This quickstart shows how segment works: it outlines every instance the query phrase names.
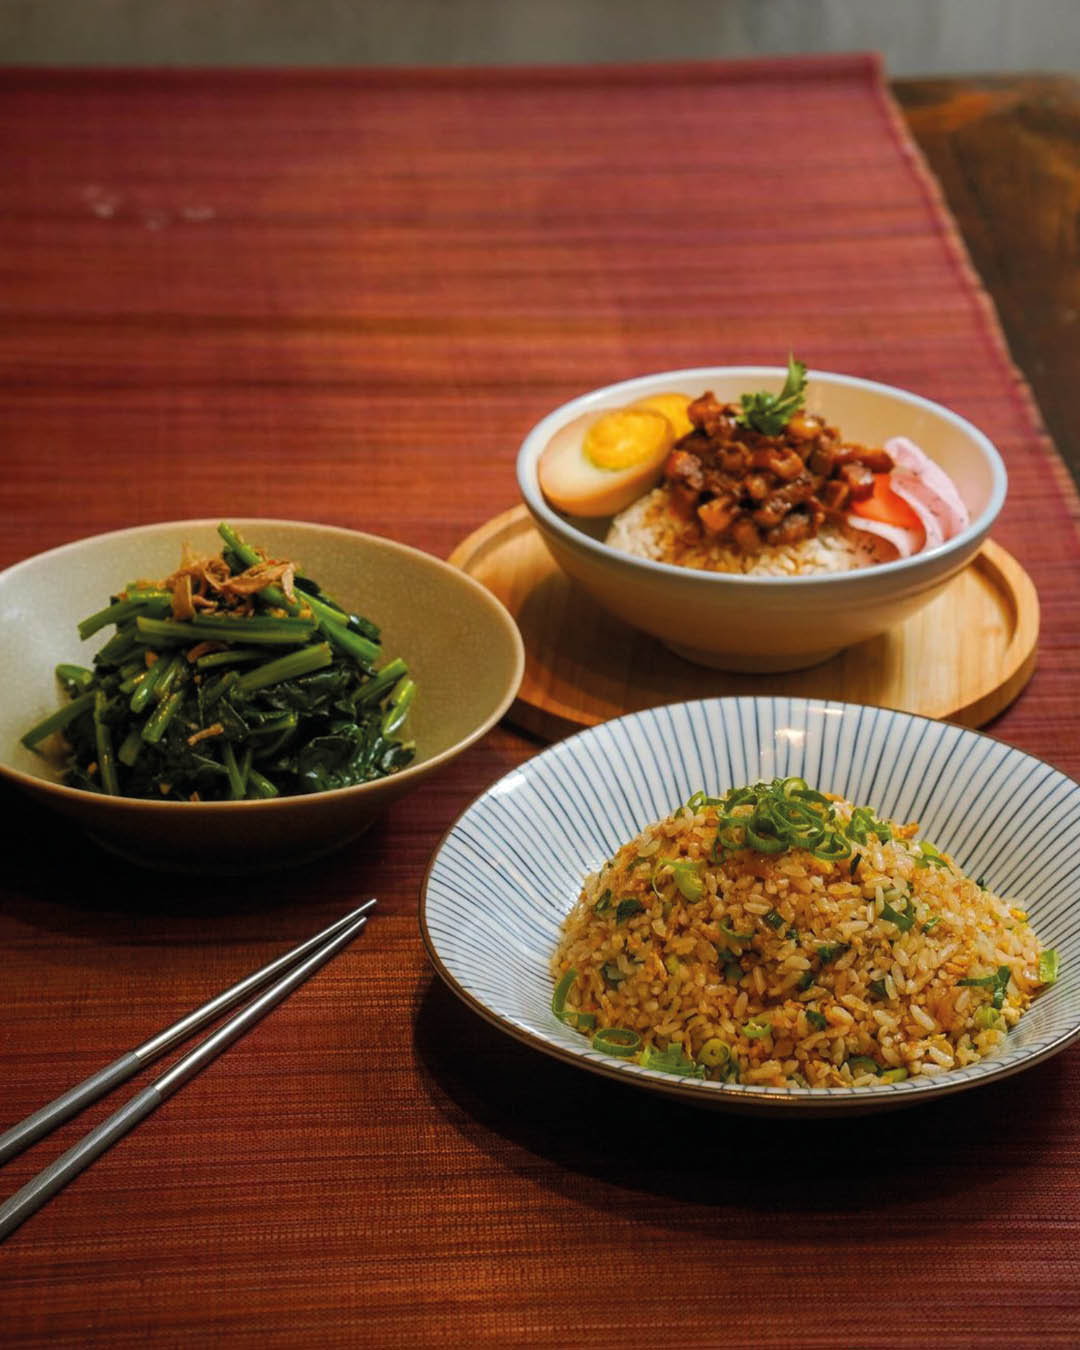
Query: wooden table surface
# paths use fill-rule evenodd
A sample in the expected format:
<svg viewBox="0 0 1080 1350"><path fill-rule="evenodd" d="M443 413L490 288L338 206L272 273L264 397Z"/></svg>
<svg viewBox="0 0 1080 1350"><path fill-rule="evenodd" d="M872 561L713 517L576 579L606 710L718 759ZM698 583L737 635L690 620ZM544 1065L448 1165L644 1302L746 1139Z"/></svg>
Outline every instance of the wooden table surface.
<svg viewBox="0 0 1080 1350"><path fill-rule="evenodd" d="M1010 467L1010 503L995 536L1025 562L1044 600L1040 668L1025 694L988 730L1080 777L1080 613L1076 494L1004 352L995 318L872 62L828 58L734 68L450 74L10 72L0 86L0 138L17 149L0 193L0 567L67 540L134 523L202 515L292 515L388 534L443 557L483 520L516 502L512 459L523 431L552 405L605 380L663 367L778 359L791 340L810 362L914 387L965 412L996 436ZM17 1346L426 1345L1062 1346L1080 1344L1080 1051L1075 1048L1017 1078L905 1113L829 1122L748 1121L680 1106L552 1063L474 1017L432 975L417 931L417 888L440 835L474 796L540 747L501 726L355 845L313 867L256 879L159 877L113 861L5 788L0 793L7 829L0 897L0 1128L12 1122L375 890L381 907L362 940L0 1246L0 1339ZM1070 79L901 82L893 91L933 170L1054 437L1077 468L1080 449L1070 401L1077 359L1080 84ZM110 1099L2 1169L5 1195L116 1106Z"/></svg>

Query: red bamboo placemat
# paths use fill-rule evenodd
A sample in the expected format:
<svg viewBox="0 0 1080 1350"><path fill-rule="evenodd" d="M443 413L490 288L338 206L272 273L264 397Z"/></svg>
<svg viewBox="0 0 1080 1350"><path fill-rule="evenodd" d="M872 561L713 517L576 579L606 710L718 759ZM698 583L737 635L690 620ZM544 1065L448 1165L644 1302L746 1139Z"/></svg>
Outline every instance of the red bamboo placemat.
<svg viewBox="0 0 1080 1350"><path fill-rule="evenodd" d="M1076 496L1055 458L933 184L902 128L872 57L844 57L735 65L432 72L7 72L0 91L0 138L14 146L0 197L1 564L98 530L189 515L294 515L385 533L444 556L480 522L516 501L513 459L524 430L553 405L596 384L665 367L780 361L791 346L810 365L892 382L952 405L995 439L1010 469L1010 498L995 535L1037 582L1044 614L1040 667L1026 693L990 730L1079 774L1080 606ZM474 795L537 747L500 729L354 847L316 870L200 887L114 865L5 792L13 841L0 888L0 1100L12 1121L374 889L382 904L360 943L26 1225L2 1251L5 1335L19 1344L505 1344L968 1345L1074 1344L1080 1337L1075 1051L997 1087L879 1121L753 1124L649 1099L546 1062L482 1024L431 979L416 929L416 889L438 837ZM7 1191L105 1112L105 1105L3 1170Z"/></svg>

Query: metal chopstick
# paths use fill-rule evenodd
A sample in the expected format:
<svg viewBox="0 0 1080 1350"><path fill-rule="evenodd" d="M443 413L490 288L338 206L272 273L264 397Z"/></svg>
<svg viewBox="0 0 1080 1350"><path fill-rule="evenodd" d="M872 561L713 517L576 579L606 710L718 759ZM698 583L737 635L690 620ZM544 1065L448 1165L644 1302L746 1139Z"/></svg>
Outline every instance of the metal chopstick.
<svg viewBox="0 0 1080 1350"><path fill-rule="evenodd" d="M206 1066L354 938L368 921L366 912L335 933L310 955L192 1050L0 1205L0 1242L94 1160ZM375 903L374 899L361 908L366 910Z"/></svg>
<svg viewBox="0 0 1080 1350"><path fill-rule="evenodd" d="M261 988L376 904L372 898L318 934L243 979L142 1044L90 1076L0 1135L0 1165L154 1061L220 1015Z"/></svg>

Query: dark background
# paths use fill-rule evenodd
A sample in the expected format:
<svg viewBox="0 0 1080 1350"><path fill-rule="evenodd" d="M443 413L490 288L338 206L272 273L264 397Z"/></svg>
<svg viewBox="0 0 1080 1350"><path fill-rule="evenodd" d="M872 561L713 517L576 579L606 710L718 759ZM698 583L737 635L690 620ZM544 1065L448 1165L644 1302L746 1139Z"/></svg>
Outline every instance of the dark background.
<svg viewBox="0 0 1080 1350"><path fill-rule="evenodd" d="M875 49L882 52L891 76L1075 69L1080 62L1080 7L1075 0L371 0L369 0L0 0L0 62L54 64L287 65L497 63L739 58L753 55Z"/></svg>

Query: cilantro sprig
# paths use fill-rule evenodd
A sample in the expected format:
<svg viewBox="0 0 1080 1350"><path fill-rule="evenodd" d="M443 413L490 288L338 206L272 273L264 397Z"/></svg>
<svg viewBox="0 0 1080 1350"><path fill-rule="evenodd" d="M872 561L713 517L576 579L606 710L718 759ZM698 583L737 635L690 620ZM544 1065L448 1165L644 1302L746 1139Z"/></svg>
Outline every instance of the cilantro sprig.
<svg viewBox="0 0 1080 1350"><path fill-rule="evenodd" d="M762 391L741 395L741 410L736 417L736 422L741 426L753 429L767 436L780 435L793 415L803 404L806 390L806 366L789 354L787 377L784 385L779 394Z"/></svg>

